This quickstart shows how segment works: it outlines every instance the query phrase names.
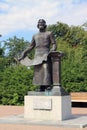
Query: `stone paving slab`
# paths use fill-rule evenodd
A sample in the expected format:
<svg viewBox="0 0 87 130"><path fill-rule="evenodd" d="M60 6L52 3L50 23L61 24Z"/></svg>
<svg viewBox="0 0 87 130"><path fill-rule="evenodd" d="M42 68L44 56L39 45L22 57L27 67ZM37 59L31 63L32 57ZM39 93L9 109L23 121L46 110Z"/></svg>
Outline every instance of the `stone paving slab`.
<svg viewBox="0 0 87 130"><path fill-rule="evenodd" d="M55 121L57 122L52 121L40 120L33 120L24 118L23 114L19 115L14 115L3 117L0 118L0 124L15 124L30 125L35 125L44 126L42 125L47 126L53 126L57 127L70 128L83 128L87 127L87 116L73 115L71 119L66 120L62 121Z"/></svg>
<svg viewBox="0 0 87 130"><path fill-rule="evenodd" d="M61 126L63 127L58 127L58 123L57 125L48 125L50 124L46 125L42 124L43 125L35 124L34 123L32 124L31 125L32 121L32 119L30 125L29 123L22 124L25 122L19 124L19 121L17 119L17 117L19 117L23 118L23 114L21 113L24 113L24 106L5 106L7 105L3 106L1 104L0 109L0 120L2 123L0 123L0 130L87 130L87 127L83 128L78 128L72 127L72 128L68 126L67 128L67 126L65 127ZM72 113L74 117L73 118L76 119L75 117L85 117L83 116L87 117L87 108L72 108ZM13 123L11 123L11 121L8 122L10 123L7 123L7 121L8 119L11 120L13 120L13 117L15 118L14 120L16 120L16 122L18 121L18 123L16 123L13 121ZM7 118L5 120L4 119L2 121L2 117L3 118ZM37 122L39 123L42 121ZM80 119L84 120L82 118ZM12 119L10 119L8 118L11 118ZM22 119L18 119L20 120ZM3 123L3 121L4 120L4 121ZM6 123L5 121L6 120Z"/></svg>

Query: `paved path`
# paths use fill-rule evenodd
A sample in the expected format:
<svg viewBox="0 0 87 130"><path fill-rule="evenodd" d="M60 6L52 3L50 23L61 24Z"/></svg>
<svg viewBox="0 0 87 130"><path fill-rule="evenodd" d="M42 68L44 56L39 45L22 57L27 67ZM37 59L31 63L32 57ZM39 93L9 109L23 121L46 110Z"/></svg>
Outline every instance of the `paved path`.
<svg viewBox="0 0 87 130"><path fill-rule="evenodd" d="M86 128L61 128L53 126L45 126L41 125L43 126L35 125L31 125L17 124L0 124L0 130L87 130L87 126ZM18 115L23 114L24 110L24 107L22 106L0 106L0 118L3 118L9 116L14 116ZM72 108L72 114L75 115L83 116L87 116L87 108Z"/></svg>

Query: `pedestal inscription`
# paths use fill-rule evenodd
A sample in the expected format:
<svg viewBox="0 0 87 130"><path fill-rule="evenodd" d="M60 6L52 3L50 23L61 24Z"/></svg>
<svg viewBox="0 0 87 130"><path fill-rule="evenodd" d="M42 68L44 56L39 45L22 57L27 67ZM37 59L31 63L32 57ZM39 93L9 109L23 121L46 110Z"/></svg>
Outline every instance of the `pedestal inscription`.
<svg viewBox="0 0 87 130"><path fill-rule="evenodd" d="M36 110L51 110L52 108L52 99L45 99L41 98L39 99L35 98L34 100L33 98L33 109Z"/></svg>

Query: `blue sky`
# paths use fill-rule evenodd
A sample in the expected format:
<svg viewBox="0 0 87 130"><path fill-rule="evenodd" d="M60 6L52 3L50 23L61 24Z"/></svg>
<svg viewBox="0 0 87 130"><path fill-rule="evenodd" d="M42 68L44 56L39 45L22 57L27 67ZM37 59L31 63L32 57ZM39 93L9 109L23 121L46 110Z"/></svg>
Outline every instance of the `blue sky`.
<svg viewBox="0 0 87 130"><path fill-rule="evenodd" d="M87 21L87 0L0 0L0 34L2 34L2 36L0 39L1 40L5 40L9 38L9 37L13 37L15 35L20 38L23 37L24 37L25 40L31 41L32 35L38 32L37 25L37 23L38 19L42 18L46 20L48 26L50 24L55 24L57 21L65 23L69 25L81 25Z"/></svg>

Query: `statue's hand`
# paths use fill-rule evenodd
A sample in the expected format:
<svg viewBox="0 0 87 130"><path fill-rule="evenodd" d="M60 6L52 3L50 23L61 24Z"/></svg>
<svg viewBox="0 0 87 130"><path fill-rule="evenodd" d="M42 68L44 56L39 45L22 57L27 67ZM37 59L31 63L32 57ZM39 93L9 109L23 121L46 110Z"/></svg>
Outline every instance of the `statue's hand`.
<svg viewBox="0 0 87 130"><path fill-rule="evenodd" d="M51 47L50 51L56 51L56 47L57 48L56 44L53 44L52 49Z"/></svg>
<svg viewBox="0 0 87 130"><path fill-rule="evenodd" d="M23 58L21 57L19 57L18 59L19 63Z"/></svg>
<svg viewBox="0 0 87 130"><path fill-rule="evenodd" d="M18 63L19 62L18 58L14 57L14 60Z"/></svg>
<svg viewBox="0 0 87 130"><path fill-rule="evenodd" d="M19 63L23 58L21 57L18 58L14 57L15 61Z"/></svg>
<svg viewBox="0 0 87 130"><path fill-rule="evenodd" d="M26 58L25 57L24 51L22 54L18 59L19 63L22 59Z"/></svg>
<svg viewBox="0 0 87 130"><path fill-rule="evenodd" d="M22 53L21 57L18 58L19 63L21 60L25 58L25 55L23 54Z"/></svg>
<svg viewBox="0 0 87 130"><path fill-rule="evenodd" d="M51 50L50 48L50 52L53 52L54 51L53 47Z"/></svg>

